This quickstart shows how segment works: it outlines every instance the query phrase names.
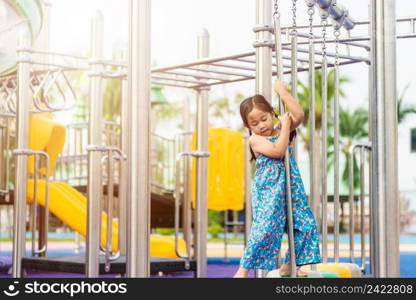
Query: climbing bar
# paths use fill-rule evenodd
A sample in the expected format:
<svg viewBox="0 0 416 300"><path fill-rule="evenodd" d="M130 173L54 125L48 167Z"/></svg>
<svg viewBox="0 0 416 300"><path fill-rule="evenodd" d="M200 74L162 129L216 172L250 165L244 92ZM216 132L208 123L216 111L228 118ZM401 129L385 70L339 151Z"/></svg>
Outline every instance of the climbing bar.
<svg viewBox="0 0 416 300"><path fill-rule="evenodd" d="M294 243L293 220L292 202L291 183L290 169L289 152L289 145L286 150L284 161L285 166L286 182L287 208L288 236L290 259L290 272L291 276L295 276L296 272L295 246ZM280 14L277 9L277 0L275 0L274 22L275 42L276 73L277 80L283 80L283 70L282 47L282 43L280 25ZM285 112L285 106L282 100L278 94L278 98L279 110L279 115L283 115ZM292 10L295 18L296 1L293 0L292 5L293 5ZM292 65L293 68L293 62Z"/></svg>
<svg viewBox="0 0 416 300"><path fill-rule="evenodd" d="M327 138L328 127L327 114L327 107L328 95L327 91L328 87L327 67L328 67L327 63L326 42L326 35L327 15L321 15L322 33L323 38L322 43L322 85L321 89L322 107L322 115L321 119L322 127L322 134L321 153L322 157L321 166L321 186L322 208L322 218L321 222L322 238L322 254L323 262L326 263L328 262L328 243L327 238L328 234L327 221L327 175L327 149L328 145Z"/></svg>
<svg viewBox="0 0 416 300"><path fill-rule="evenodd" d="M339 62L338 52L339 42L335 43L335 52L336 54L334 66L334 101L333 105L334 127L334 201L334 259L335 263L339 263L339 250L340 242L339 238L340 232L339 233L340 219L339 220L340 212L340 154L340 150L339 146L340 140L340 122L339 107L340 85ZM334 37L338 40L340 33L339 29L334 27Z"/></svg>

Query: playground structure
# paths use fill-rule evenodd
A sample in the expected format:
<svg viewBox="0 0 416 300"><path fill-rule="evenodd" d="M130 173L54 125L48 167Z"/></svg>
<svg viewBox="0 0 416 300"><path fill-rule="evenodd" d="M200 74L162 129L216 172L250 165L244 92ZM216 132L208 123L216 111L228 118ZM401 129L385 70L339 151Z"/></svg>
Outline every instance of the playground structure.
<svg viewBox="0 0 416 300"><path fill-rule="evenodd" d="M94 19L91 42L91 58L51 52L47 48L48 6L41 1L36 1L43 17L43 50L32 49L37 30L28 31L29 25L20 31L15 70L8 58L0 78L1 95L2 155L2 197L14 205L13 256L12 276L21 277L25 268L48 269L68 269L94 278L105 272L124 274L128 277L148 277L151 271L194 270L197 277L205 277L207 272L207 217L209 188L208 183L208 100L210 86L255 79L257 92L272 100L272 77L291 73L292 93L296 94L297 72L309 72L309 87L315 87L314 69L323 69L323 91L326 91L328 68L334 68L336 88L334 104L335 127L335 182L339 182L339 116L339 66L365 62L369 67L369 100L370 138L367 144L356 143L351 150L351 156L359 149L361 160L361 266L355 266L352 213L354 198L354 188L350 179L350 264L339 264L339 185L335 183L334 200L335 208L334 263L328 263L327 224L327 176L325 167L321 178L315 179L314 172L310 172L310 182L320 181L320 186L311 184L310 203L321 226L323 264L316 266L314 275L334 270L346 277L359 276L365 271L366 261L363 224L364 190L364 151L368 152L370 164L370 272L365 276L396 277L399 273L399 240L396 137L395 42L396 22L408 23L412 31L398 34L397 38L415 38L415 18L395 19L394 0L370 1L371 20L355 22L340 4L330 0L307 1L309 25L296 24L297 1L293 1L293 25L280 27L278 0L272 17L272 0L257 0L257 9L255 50L216 58L209 57L209 34L204 29L199 36L197 60L173 66L150 68L150 0L130 0L130 41L128 54L120 62L103 58L103 19L99 13ZM171 178L161 185L151 183L151 146L158 137L150 134L150 83L196 90L197 118L194 141L195 147L191 149L191 128L188 120L183 133L173 140L175 150L169 164ZM47 258L48 214L49 210L87 237L85 257ZM49 113L71 109L77 96L66 73L73 71L87 72L90 79L89 116L87 124L74 124L65 129L50 119ZM102 84L107 78L119 79L122 85L121 124L102 121ZM150 229L157 220L153 204L158 201L171 212L168 223L175 228L175 238L165 239L150 235ZM323 94L322 162L313 154L309 170L314 170L318 164L327 166L327 95ZM251 211L249 154L246 144L244 171L246 233L250 230ZM25 257L26 201L32 202L32 257ZM14 190L8 189L11 150L16 158ZM35 242L37 202L44 207L40 215L38 247ZM310 94L310 125L314 128L315 94ZM368 27L368 35L352 36L352 29L357 26ZM119 216L113 215L114 195L120 200ZM294 250L289 222L289 241L294 275ZM61 102L47 94L53 86L57 88ZM353 47L364 52L362 56L350 56L348 49ZM16 146L8 138L15 127ZM319 11L321 24L314 24L314 17ZM167 199L162 190L172 190L171 198ZM334 28L333 38L327 38L328 28ZM194 218L191 202L191 194L195 195ZM196 173L195 182L191 183L191 169ZM341 53L340 45L347 45L347 53ZM334 44L335 52L328 51L327 46ZM344 29L348 30L347 37L340 34ZM321 44L321 51L315 50L316 44ZM183 240L178 234L182 226ZM315 137L311 134L312 150ZM191 156L196 166L191 168ZM225 131L216 136L226 137ZM267 276L259 271L257 277ZM65 144L65 138L74 142ZM21 4L29 1L14 1Z"/></svg>

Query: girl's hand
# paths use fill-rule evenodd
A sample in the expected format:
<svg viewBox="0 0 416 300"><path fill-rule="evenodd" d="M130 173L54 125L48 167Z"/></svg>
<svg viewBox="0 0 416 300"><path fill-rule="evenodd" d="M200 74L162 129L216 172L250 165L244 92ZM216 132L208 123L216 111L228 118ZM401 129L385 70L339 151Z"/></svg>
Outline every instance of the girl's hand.
<svg viewBox="0 0 416 300"><path fill-rule="evenodd" d="M279 119L282 125L282 129L284 127L290 127L291 125L292 119L289 113L288 112L281 116L278 116Z"/></svg>
<svg viewBox="0 0 416 300"><path fill-rule="evenodd" d="M287 89L286 83L285 82L280 80L276 80L275 85L274 83L274 88L275 92L281 96L286 93L288 92Z"/></svg>

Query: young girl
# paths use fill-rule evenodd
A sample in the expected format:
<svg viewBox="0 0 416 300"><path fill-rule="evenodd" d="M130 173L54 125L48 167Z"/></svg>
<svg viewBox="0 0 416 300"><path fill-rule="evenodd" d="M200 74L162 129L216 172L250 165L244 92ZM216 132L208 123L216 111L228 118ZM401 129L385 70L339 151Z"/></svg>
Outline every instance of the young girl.
<svg viewBox="0 0 416 300"><path fill-rule="evenodd" d="M298 167L292 152L291 142L294 136L295 130L302 122L304 118L304 113L295 98L288 93L285 84L281 81L276 81L274 88L291 113L287 113L279 118L280 122L279 127L274 127L275 112L267 100L262 95L255 95L244 100L240 106L240 113L245 127L249 129L250 134L249 143L253 157L256 161L256 169L252 187L253 221L248 243L240 262L240 267L233 277L247 277L250 268L270 270L277 268L277 261L283 234L287 229L286 179L284 158L287 147L289 147L291 185L294 232L295 253L297 266L319 263L321 262L319 247L318 231L314 218L307 201L305 192ZM287 251L284 260L285 264L279 270L281 276L289 276L290 262L289 251ZM296 276L305 276L308 275L297 268Z"/></svg>

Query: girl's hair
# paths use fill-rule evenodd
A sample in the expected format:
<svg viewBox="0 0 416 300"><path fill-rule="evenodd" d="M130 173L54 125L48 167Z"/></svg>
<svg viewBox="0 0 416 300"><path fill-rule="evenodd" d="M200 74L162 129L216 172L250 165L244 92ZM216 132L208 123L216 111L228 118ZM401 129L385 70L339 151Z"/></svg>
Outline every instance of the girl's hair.
<svg viewBox="0 0 416 300"><path fill-rule="evenodd" d="M245 98L240 105L240 114L243 122L246 127L250 128L247 119L248 114L255 108L256 108L264 112L270 113L277 118L277 114L269 102L265 98L264 96L258 94L251 97ZM297 135L295 130L290 133L290 142ZM250 151L252 156L250 160L256 160L256 156L250 146ZM248 129L250 135L253 135L250 129Z"/></svg>

